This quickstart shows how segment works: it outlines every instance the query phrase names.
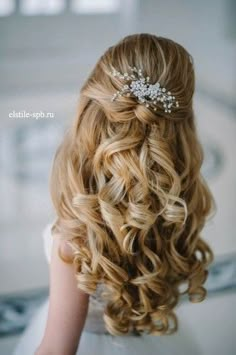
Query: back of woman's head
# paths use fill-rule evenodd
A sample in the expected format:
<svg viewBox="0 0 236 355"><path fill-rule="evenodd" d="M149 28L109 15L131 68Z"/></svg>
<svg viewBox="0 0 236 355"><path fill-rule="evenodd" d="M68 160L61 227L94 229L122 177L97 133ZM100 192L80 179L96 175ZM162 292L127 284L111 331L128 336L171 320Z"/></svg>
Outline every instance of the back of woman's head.
<svg viewBox="0 0 236 355"><path fill-rule="evenodd" d="M195 82L192 57L182 46L171 40L149 34L129 35L107 50L99 60L81 90L78 114L71 128L67 133L57 152L52 170L51 185L52 197L58 217L55 227L63 238L68 240L74 251L73 263L76 267L76 276L79 288L92 295L99 282L107 286L107 305L103 314L108 331L113 334L123 334L132 329L157 334L173 333L177 328L177 319L173 310L179 299L181 284L187 282L186 292L191 302L200 302L206 297L206 291L203 285L207 276L207 267L214 257L210 248L200 235L207 218L214 209L214 199L200 171L203 160L203 151L196 132L192 102ZM180 107L173 107L170 112L165 112L162 101L157 101L156 110L142 103L133 95L118 95L117 100L111 100L112 96L124 86L124 80L112 74L113 69L123 73L128 73L131 67L141 68L143 75L150 78L151 85L158 82L177 99Z"/></svg>

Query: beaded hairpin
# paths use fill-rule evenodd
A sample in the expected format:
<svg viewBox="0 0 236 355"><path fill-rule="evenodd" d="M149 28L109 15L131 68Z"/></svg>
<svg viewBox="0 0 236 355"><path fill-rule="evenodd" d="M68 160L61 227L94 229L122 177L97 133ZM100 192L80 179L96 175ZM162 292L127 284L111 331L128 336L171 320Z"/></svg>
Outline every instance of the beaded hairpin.
<svg viewBox="0 0 236 355"><path fill-rule="evenodd" d="M138 98L138 102L145 104L146 107L152 107L156 111L157 109L156 104L161 101L165 112L171 113L172 106L179 107L179 103L171 93L165 87L161 87L159 82L152 84L149 83L150 77L144 77L141 69L137 69L136 67L129 67L133 74L126 73L122 74L115 69L110 73L115 77L125 80L130 83L124 84L120 91L117 91L112 97L111 101L115 101L119 96L131 96L131 94Z"/></svg>

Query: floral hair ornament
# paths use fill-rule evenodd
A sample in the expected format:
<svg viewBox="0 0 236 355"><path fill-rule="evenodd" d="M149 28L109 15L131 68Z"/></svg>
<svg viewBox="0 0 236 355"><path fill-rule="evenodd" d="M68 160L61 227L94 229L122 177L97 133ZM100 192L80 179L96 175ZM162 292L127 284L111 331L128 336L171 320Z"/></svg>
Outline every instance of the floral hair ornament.
<svg viewBox="0 0 236 355"><path fill-rule="evenodd" d="M128 67L132 70L132 74L126 73L122 74L114 69L111 73L114 77L128 81L123 86L120 91L117 91L112 97L111 101L115 101L118 97L123 96L131 96L131 94L138 98L138 102L145 104L146 107L152 107L156 111L157 109L156 104L161 101L164 111L171 113L171 107L179 107L179 103L171 93L165 87L161 87L159 82L153 84L149 83L150 77L144 77L141 69L137 69L136 67Z"/></svg>

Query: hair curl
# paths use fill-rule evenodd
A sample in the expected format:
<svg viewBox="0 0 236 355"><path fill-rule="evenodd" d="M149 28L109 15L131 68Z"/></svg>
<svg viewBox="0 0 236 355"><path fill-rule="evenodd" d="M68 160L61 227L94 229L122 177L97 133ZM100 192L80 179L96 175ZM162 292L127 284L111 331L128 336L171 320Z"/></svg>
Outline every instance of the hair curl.
<svg viewBox="0 0 236 355"><path fill-rule="evenodd" d="M181 294L188 293L190 302L200 302L206 297L206 290L203 286L208 274L207 267L213 260L213 251L199 235L215 205L214 199L200 171L203 160L203 150L197 136L192 105L195 82L192 57L183 47L172 40L149 34L136 34L125 37L102 55L82 88L77 116L56 153L51 176L51 195L58 217L54 227L70 244L74 251L73 262L76 266L76 276L79 288L90 294L94 293L99 282L104 283L108 291L108 300L104 313L104 320L108 331L114 335L127 334L131 329L139 333L145 332L158 335L174 333L179 327L174 310ZM179 103L179 108L172 109L172 113L165 113L161 106L155 113L130 96L111 102L111 95L123 85L118 77L114 78L110 72L113 67L123 73L127 71L129 65L141 68L154 84L157 80L174 94ZM180 284L188 282L188 288L181 293Z"/></svg>

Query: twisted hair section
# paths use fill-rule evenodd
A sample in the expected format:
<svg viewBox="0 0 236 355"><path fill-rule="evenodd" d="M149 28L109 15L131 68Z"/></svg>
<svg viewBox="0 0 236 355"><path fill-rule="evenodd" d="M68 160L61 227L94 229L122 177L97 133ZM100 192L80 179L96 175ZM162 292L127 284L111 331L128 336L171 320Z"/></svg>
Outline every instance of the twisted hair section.
<svg viewBox="0 0 236 355"><path fill-rule="evenodd" d="M107 51L100 59L95 68L82 88L78 114L72 126L67 132L56 154L51 174L51 195L58 217L54 227L73 249L72 261L76 267L76 277L79 288L90 294L94 293L99 283L105 283L107 301L104 313L104 320L108 331L115 335L125 334L132 330L158 335L174 333L178 328L178 321L174 309L182 293L188 294L190 302L201 302L206 296L206 290L203 285L207 277L207 268L213 259L213 253L210 247L203 239L201 233L207 219L214 210L214 199L205 180L200 171L204 156L202 147L197 136L191 100L194 89L194 80L192 62L185 50L174 42L151 35L144 34L129 36ZM182 104L181 108L171 116L160 111L155 114L132 98L123 97L115 103L111 103L110 98L111 91L119 86L117 79L109 76L110 63L116 64L117 69L125 69L127 57L132 65L142 65L150 77L157 75L176 91L175 95ZM186 290L181 292L181 284L187 284ZM67 261L60 252L61 259Z"/></svg>

